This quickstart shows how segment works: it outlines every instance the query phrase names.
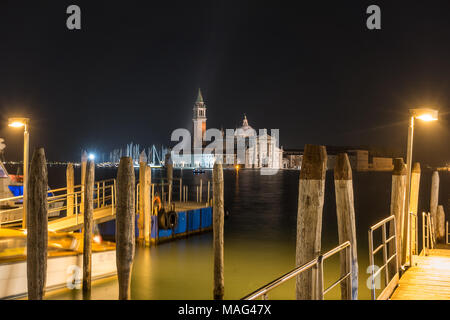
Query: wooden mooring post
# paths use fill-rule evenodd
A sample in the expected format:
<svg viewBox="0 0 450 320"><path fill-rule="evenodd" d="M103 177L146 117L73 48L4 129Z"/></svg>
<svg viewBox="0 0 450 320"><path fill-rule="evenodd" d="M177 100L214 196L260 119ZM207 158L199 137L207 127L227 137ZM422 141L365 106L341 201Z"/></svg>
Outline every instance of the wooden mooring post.
<svg viewBox="0 0 450 320"><path fill-rule="evenodd" d="M81 159L81 195L80 212L83 213L84 211L84 192L85 180L86 168L88 157L87 152L85 151L83 151Z"/></svg>
<svg viewBox="0 0 450 320"><path fill-rule="evenodd" d="M131 274L135 251L135 179L132 159L129 157L122 157L120 160L117 177L117 198L116 221L116 260L119 288L119 300L129 300L131 297Z"/></svg>
<svg viewBox="0 0 450 320"><path fill-rule="evenodd" d="M139 217L137 222L138 224L138 230L139 234L138 238L138 242L145 245L145 230L144 232L145 217L144 204L146 191L145 180L146 171L147 163L147 159L144 151L140 154L139 163Z"/></svg>
<svg viewBox="0 0 450 320"><path fill-rule="evenodd" d="M93 228L93 198L94 192L95 170L95 165L94 161L90 160L87 163L84 182L85 180L84 196L85 200L84 205L84 225L83 256L83 293L87 299L88 298L91 290L92 262L92 250Z"/></svg>
<svg viewBox="0 0 450 320"><path fill-rule="evenodd" d="M432 175L431 189L430 204L430 212L432 220L432 225L435 226L436 224L437 214L439 195L439 182L440 180L438 171L434 171ZM434 228L433 231L435 238L436 236L436 228Z"/></svg>
<svg viewBox="0 0 450 320"><path fill-rule="evenodd" d="M213 169L213 195L214 199L213 210L213 244L214 266L214 285L213 296L215 300L223 300L224 296L224 185L222 164L215 162Z"/></svg>
<svg viewBox="0 0 450 320"><path fill-rule="evenodd" d="M336 200L336 205L338 225L339 243L341 244L347 241L351 242L351 259L347 259L346 252L341 252L340 256L341 270L341 276L343 276L349 271L348 261L351 261L351 277L347 278L347 281L341 283L341 298L347 300L358 300L358 269L357 250L356 229L355 220L354 197L352 177L352 170L347 153L338 154L334 170L334 176Z"/></svg>
<svg viewBox="0 0 450 320"><path fill-rule="evenodd" d="M28 296L28 300L42 300L44 296L45 291L47 268L48 227L48 204L47 200L48 186L48 180L45 153L44 148L40 148L34 151L30 169L30 173L28 181L28 188L27 225L27 274Z"/></svg>
<svg viewBox="0 0 450 320"><path fill-rule="evenodd" d="M74 194L73 196L74 190L74 168L72 163L68 163L66 170L66 176L67 196L66 200L67 202L67 206L66 210L67 214L68 217L73 215L74 211Z"/></svg>
<svg viewBox="0 0 450 320"><path fill-rule="evenodd" d="M443 205L438 205L436 217L436 232L437 236L436 237L436 241L440 243L445 243L446 239L446 225L445 214Z"/></svg>
<svg viewBox="0 0 450 320"><path fill-rule="evenodd" d="M406 201L406 182L407 170L403 158L395 158L393 161L394 167L392 175L391 200L390 207L390 214L395 216L396 222L396 226L397 248L396 247L398 265L400 266L405 260L406 256L403 258L403 249L405 240L404 236L404 220ZM389 271L391 277L396 273L393 267ZM391 248L390 255L394 252ZM394 227L390 223L390 228ZM391 228L391 234L393 234L393 230Z"/></svg>
<svg viewBox="0 0 450 320"><path fill-rule="evenodd" d="M316 258L320 254L321 248L322 214L323 210L327 154L324 146L310 145L306 145L305 148L299 182L296 248L296 266L302 265ZM306 271L297 276L296 283L296 298L300 300L311 300L318 299L319 295L316 280L317 269Z"/></svg>
<svg viewBox="0 0 450 320"><path fill-rule="evenodd" d="M406 249L410 258L411 260L413 255L418 255L417 249L418 239L417 240L418 232L417 228L418 216L418 205L419 193L421 170L420 163L416 162L413 166L411 176L411 180L409 206L409 212L407 221L409 221L409 236L407 240ZM411 242L411 248L409 247Z"/></svg>

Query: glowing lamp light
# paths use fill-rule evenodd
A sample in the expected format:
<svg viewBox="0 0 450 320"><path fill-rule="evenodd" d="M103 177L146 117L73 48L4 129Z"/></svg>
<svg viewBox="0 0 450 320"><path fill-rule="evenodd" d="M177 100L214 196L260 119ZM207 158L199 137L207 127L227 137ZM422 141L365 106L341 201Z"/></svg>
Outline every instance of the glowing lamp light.
<svg viewBox="0 0 450 320"><path fill-rule="evenodd" d="M18 128L26 126L29 120L28 118L9 118L8 121L8 126L11 127Z"/></svg>
<svg viewBox="0 0 450 320"><path fill-rule="evenodd" d="M437 121L438 119L438 110L431 109L427 108L419 108L417 109L412 109L410 110L411 116L412 116L417 119L428 122L433 121Z"/></svg>
<svg viewBox="0 0 450 320"><path fill-rule="evenodd" d="M95 155L91 153L90 155L89 153L88 159L91 160L95 160Z"/></svg>

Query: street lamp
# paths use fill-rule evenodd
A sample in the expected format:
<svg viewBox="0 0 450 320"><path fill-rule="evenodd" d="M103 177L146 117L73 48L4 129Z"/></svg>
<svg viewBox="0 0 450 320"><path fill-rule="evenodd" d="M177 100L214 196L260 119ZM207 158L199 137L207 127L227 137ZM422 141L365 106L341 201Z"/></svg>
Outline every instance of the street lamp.
<svg viewBox="0 0 450 320"><path fill-rule="evenodd" d="M29 118L8 118L8 126L15 128L24 127L24 136L23 169L23 213L22 228L26 230L26 224L27 206L28 196L27 192L28 184L28 173L29 151L29 134L28 130L29 122Z"/></svg>
<svg viewBox="0 0 450 320"><path fill-rule="evenodd" d="M414 109L410 109L410 120L408 133L407 158L407 186L406 209L405 213L407 216L407 218L402 220L408 222L407 235L407 239L404 239L409 242L410 264L412 267L412 235L410 235L410 221L411 221L409 212L410 208L411 182L412 158L413 141L414 129L414 121L416 118L427 122L434 121L438 120L438 110L427 108L418 108Z"/></svg>

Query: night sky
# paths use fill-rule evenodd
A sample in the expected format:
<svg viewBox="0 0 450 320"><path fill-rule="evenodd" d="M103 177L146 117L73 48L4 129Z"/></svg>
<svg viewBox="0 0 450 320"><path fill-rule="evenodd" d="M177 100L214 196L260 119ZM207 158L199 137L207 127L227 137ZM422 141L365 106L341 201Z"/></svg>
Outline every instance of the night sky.
<svg viewBox="0 0 450 320"><path fill-rule="evenodd" d="M408 108L431 106L440 110L440 122L426 123L416 122L414 160L433 165L450 162L449 132L450 80L450 1L310 1L194 1L0 1L0 135L6 142L5 158L9 161L22 159L22 131L6 127L9 116L29 116L32 122L30 130L31 147L44 146L49 161L79 160L81 148L105 153L132 141L146 147L152 144L167 144L174 128L192 128L192 110L198 88L202 88L207 107L208 128L233 128L240 126L245 112L253 128L279 128L283 148L302 148L305 143L331 145L369 145L392 148L406 153ZM66 8L71 4L80 5L82 12L82 31L71 31L66 28ZM382 29L374 31L366 29L366 9L371 3L381 6Z"/></svg>

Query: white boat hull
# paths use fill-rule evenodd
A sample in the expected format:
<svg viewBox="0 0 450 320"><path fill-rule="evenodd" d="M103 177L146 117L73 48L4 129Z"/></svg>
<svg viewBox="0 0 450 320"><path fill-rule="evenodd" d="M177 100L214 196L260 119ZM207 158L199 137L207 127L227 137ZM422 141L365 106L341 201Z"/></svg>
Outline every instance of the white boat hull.
<svg viewBox="0 0 450 320"><path fill-rule="evenodd" d="M58 257L49 257L47 264L47 272L46 291L67 287L71 289L77 288L81 288L82 274L82 254L73 255ZM27 297L27 268L26 261L15 262L0 264L0 299L10 299L23 297ZM109 251L95 252L92 253L92 279L94 280L114 275L117 273L116 264L116 250L107 250Z"/></svg>

